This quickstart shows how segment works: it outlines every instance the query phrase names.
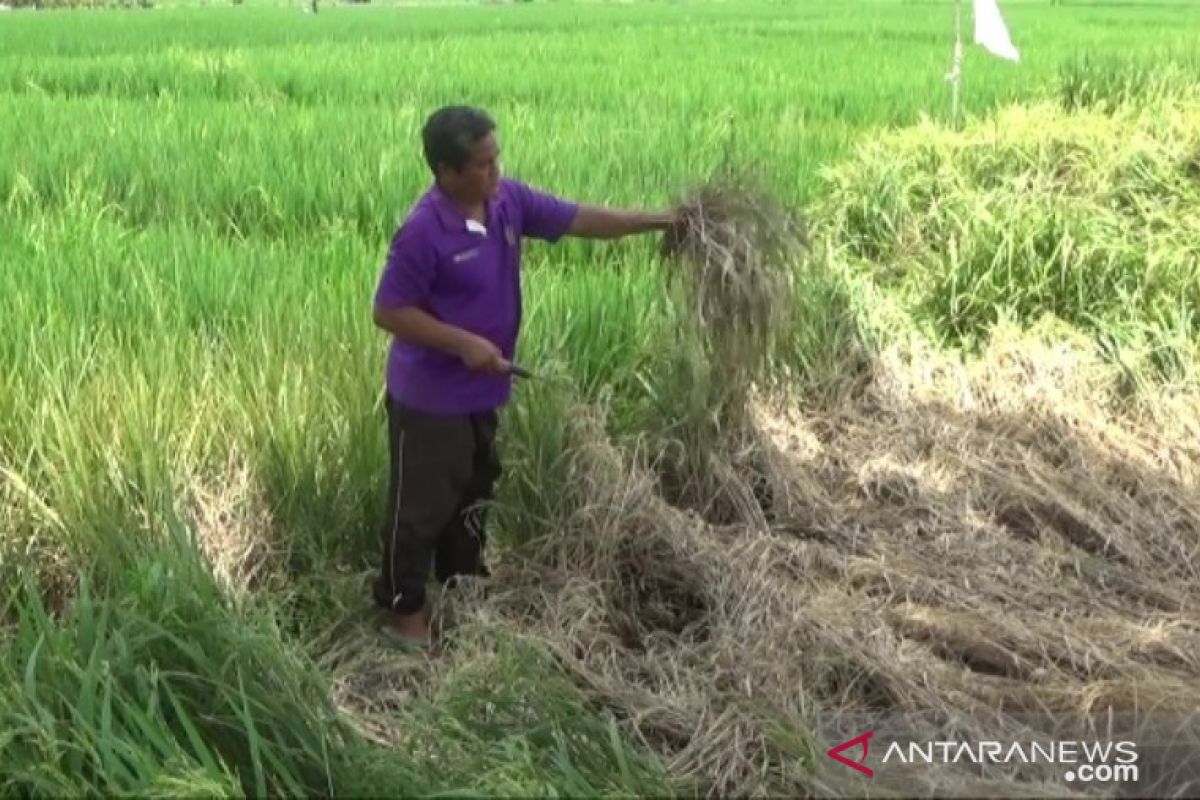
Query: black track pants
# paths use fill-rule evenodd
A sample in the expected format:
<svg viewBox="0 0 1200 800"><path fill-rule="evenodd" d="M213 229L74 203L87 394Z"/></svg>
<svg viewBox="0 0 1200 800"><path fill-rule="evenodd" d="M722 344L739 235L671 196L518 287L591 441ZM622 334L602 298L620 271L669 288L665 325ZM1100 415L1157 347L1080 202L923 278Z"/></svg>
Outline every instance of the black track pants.
<svg viewBox="0 0 1200 800"><path fill-rule="evenodd" d="M390 463L389 502L381 533L383 555L381 572L373 590L378 606L409 614L425 604L425 585L432 565L439 583L458 575L487 575L483 560L486 514L481 504L491 499L494 484L501 471L494 443L498 419L497 412L463 415L434 415L403 407L391 398L387 398Z"/></svg>

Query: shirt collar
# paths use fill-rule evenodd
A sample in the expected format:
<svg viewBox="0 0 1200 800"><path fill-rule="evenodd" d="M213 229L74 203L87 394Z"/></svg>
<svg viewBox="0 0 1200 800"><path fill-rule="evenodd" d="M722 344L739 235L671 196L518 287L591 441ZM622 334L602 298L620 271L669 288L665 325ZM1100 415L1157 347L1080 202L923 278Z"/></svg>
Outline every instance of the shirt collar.
<svg viewBox="0 0 1200 800"><path fill-rule="evenodd" d="M465 231L481 235L486 235L487 229L472 220L468 220L435 182L430 192L436 214L443 228L449 232L461 232ZM487 222L492 223L495 200L490 198L486 204L485 211Z"/></svg>

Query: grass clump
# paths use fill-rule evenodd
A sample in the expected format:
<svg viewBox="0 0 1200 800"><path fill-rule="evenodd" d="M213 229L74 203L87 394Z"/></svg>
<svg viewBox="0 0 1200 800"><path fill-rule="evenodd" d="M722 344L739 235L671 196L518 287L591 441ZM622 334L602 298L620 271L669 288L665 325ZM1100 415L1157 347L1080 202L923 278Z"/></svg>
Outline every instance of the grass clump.
<svg viewBox="0 0 1200 800"><path fill-rule="evenodd" d="M970 346L984 340L992 327L1007 317L1027 325L1048 314L1102 339L1121 330L1154 328L1151 347L1179 341L1178 327L1200 332L1200 247L1190 233L1200 222L1200 104L1187 99L1103 111L1065 111L1051 104L1014 106L957 133L931 121L866 143L851 160L827 172L829 192L818 213L830 246L859 272L898 292L915 317L947 341Z"/></svg>
<svg viewBox="0 0 1200 800"><path fill-rule="evenodd" d="M1181 53L1171 61L1127 58L1108 54L1078 56L1060 66L1056 87L1060 104L1066 110L1119 108L1132 102L1144 102L1176 97L1200 97L1200 60L1193 52Z"/></svg>
<svg viewBox="0 0 1200 800"><path fill-rule="evenodd" d="M570 796L607 796L633 794L669 795L673 787L661 762L647 750L633 746L613 716L590 707L581 692L541 646L508 634L497 637L495 630L476 629L459 631L459 641L476 651L471 659L458 659L450 672L441 679L429 702L410 718L406 739L409 749L427 752L428 764L454 764L458 790L509 796L563 795Z"/></svg>
<svg viewBox="0 0 1200 800"><path fill-rule="evenodd" d="M144 547L142 558L130 565L120 593L103 593L103 581L82 573L79 589L61 614L45 607L42 589L32 577L7 587L0 618L11 620L0 643L0 793L20 795L139 794L203 796L331 793L346 782L367 746L355 737L329 700L323 677L298 649L284 641L267 612L232 609L198 557L182 547ZM394 778L381 784L405 792L408 782Z"/></svg>

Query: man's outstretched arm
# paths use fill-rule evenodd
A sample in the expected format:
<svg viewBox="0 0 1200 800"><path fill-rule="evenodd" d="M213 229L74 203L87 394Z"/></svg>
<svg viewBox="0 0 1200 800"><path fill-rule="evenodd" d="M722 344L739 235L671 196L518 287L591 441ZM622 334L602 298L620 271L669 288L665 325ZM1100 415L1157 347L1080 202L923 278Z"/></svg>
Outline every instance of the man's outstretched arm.
<svg viewBox="0 0 1200 800"><path fill-rule="evenodd" d="M676 222L675 212L651 212L617 209L580 205L572 223L566 233L571 236L593 239L613 239L635 234L667 230Z"/></svg>

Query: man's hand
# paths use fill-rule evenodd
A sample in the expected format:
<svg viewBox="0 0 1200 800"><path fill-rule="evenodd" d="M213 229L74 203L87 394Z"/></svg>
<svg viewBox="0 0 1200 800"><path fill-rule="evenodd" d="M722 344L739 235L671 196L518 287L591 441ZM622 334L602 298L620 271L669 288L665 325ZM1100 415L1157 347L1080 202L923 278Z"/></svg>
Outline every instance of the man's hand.
<svg viewBox="0 0 1200 800"><path fill-rule="evenodd" d="M465 333L455 353L471 371L498 374L506 373L511 369L508 361L504 359L500 350L494 343L487 339L473 334Z"/></svg>
<svg viewBox="0 0 1200 800"><path fill-rule="evenodd" d="M667 231L677 224L678 215L675 211L663 212L650 212L614 209L581 205L571 226L567 231L568 235L584 238L597 239L613 239L635 234L658 231Z"/></svg>

